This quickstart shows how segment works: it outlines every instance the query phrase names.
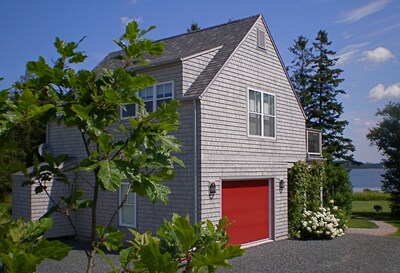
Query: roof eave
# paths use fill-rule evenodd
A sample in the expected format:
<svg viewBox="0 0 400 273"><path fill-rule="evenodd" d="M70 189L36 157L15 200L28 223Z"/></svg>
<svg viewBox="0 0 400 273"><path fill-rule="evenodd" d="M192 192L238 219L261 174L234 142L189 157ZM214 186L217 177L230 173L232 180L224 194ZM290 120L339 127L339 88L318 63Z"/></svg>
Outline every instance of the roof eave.
<svg viewBox="0 0 400 273"><path fill-rule="evenodd" d="M151 68L164 65L172 64L182 62L182 58L176 57L178 58L174 58L166 60L159 61L153 62L149 62L149 63L145 65L141 65L135 66L129 68L130 71L134 71L143 70L147 68Z"/></svg>

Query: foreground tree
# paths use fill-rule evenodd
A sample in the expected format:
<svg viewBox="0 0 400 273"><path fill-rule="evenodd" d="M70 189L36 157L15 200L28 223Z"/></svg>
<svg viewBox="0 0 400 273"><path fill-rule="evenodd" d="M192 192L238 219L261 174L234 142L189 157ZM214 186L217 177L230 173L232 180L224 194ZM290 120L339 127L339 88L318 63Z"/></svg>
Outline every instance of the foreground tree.
<svg viewBox="0 0 400 273"><path fill-rule="evenodd" d="M375 128L372 128L367 135L367 139L369 140L371 145L377 146L384 156L383 161L385 172L383 175L384 180L382 187L383 191L391 194L390 201L390 205L392 213L400 213L400 103L389 102L382 110L378 109L376 116L382 117L382 121L378 122Z"/></svg>
<svg viewBox="0 0 400 273"><path fill-rule="evenodd" d="M306 123L309 128L321 129L323 134L323 153L329 160L338 159L342 159L348 161L355 161L352 152L356 151L351 139L344 137L343 133L348 121L340 120L340 117L343 113L343 106L337 99L338 94L347 94L338 86L344 81L339 75L344 71L335 67L338 58L333 57L337 52L328 49L332 42L329 41L327 32L320 30L316 38L311 47L307 47L308 41L305 37L301 36L296 40L294 46L289 49L294 54L294 59L289 69L294 88L300 99L307 118Z"/></svg>
<svg viewBox="0 0 400 273"><path fill-rule="evenodd" d="M161 183L164 179L173 179L175 163L183 166L183 162L174 155L180 151L180 142L170 132L177 129L179 125L177 110L179 103L171 100L168 104L163 103L155 112L148 113L143 102L135 93L156 82L152 77L129 72L129 68L137 64L146 65L145 54L158 55L163 53L163 44L153 42L143 37L152 27L147 30L139 30L137 23L133 22L127 25L125 34L115 41L121 48L123 53L116 58L120 62L120 68L97 71L82 70L76 71L70 66L84 61L86 57L83 53L77 50L79 43L71 42L67 43L57 38L54 44L60 56L50 67L42 56L35 62L28 62L27 71L35 76L24 82L17 82L13 87L22 91L11 101L9 89L0 92L0 149L4 148L3 141L9 137L12 129L24 122L39 118L44 122L56 122L80 133L86 154L84 159L66 173L60 167L69 155L54 156L44 152L43 161L35 158L33 171L29 173L23 170L29 178L26 184L35 185L35 192L47 194L53 205L46 216L56 212L61 213L70 220L73 229L77 231L70 216L71 212L86 208L91 209L90 247L84 250L87 256L87 272L93 271L96 252L101 252L100 248L105 247L110 250L118 250L122 245L123 233L112 227L113 219L126 200L130 191L147 197L154 203L158 201L167 202L170 189ZM125 197L105 227L98 224L97 209L100 191L117 191L123 181L128 183ZM226 259L241 255L242 251L237 247L226 247L226 233L222 232L220 240L223 244L205 246L204 253L216 251L226 253L213 260L206 260L201 266L211 266L225 265ZM45 186L49 183L67 183L71 189L71 195L63 197L60 201L52 199ZM124 109L128 102L139 106L138 116L129 118L128 124L120 124L120 108ZM156 264L165 262L165 255L151 255L163 251L160 246L154 244L154 240L148 240L145 249ZM89 182L83 178L79 179L79 172L93 173L94 181L90 184L92 192L84 192L81 185ZM213 228L201 226L197 227L202 233ZM72 170L77 173L72 182L69 178ZM180 231L184 232L191 227L186 226ZM140 252L139 259L147 256ZM155 272L151 268L144 272ZM47 103L40 103L43 98ZM118 139L114 128L117 128Z"/></svg>

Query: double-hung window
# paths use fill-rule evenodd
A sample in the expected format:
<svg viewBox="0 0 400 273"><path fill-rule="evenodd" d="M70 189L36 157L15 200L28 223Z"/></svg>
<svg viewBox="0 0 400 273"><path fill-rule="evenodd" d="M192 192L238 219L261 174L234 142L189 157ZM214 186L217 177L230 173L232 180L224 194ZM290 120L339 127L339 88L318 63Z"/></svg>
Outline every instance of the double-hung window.
<svg viewBox="0 0 400 273"><path fill-rule="evenodd" d="M173 82L164 82L166 83L161 83L151 86L147 87L144 89L139 91L138 95L141 97L144 102L146 111L149 113L154 112L157 108L161 106L162 102L168 103L173 97ZM131 116L136 116L138 111L138 105L134 104L125 104L125 109L121 108L120 115L121 113L121 119L125 119Z"/></svg>
<svg viewBox="0 0 400 273"><path fill-rule="evenodd" d="M119 223L121 226L136 227L136 193L132 192L129 192L126 200L119 212ZM121 204L125 197L126 193L128 189L128 183L124 182L123 182L120 187L119 192L119 204Z"/></svg>
<svg viewBox="0 0 400 273"><path fill-rule="evenodd" d="M249 93L248 96L249 100L248 105L249 113L249 135L256 136L271 137L275 137L276 133L275 127L276 127L275 95L264 92L249 89Z"/></svg>

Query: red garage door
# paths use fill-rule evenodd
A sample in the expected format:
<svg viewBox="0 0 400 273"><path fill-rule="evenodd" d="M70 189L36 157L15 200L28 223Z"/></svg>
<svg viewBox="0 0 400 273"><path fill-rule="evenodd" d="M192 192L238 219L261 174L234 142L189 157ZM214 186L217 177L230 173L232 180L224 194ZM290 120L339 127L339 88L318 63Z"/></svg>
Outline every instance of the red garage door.
<svg viewBox="0 0 400 273"><path fill-rule="evenodd" d="M252 181L223 181L222 186L222 215L228 217L229 222L234 221L236 222L228 229L228 234L230 237L230 243L235 244L242 244L264 239L269 238L269 199L268 180L256 180Z"/></svg>

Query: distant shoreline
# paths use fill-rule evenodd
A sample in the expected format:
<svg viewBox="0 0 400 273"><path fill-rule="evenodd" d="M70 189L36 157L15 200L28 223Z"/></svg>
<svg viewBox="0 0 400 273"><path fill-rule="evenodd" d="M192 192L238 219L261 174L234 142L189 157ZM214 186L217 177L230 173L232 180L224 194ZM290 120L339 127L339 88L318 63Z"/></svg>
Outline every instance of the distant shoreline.
<svg viewBox="0 0 400 273"><path fill-rule="evenodd" d="M384 167L382 163L367 163L355 164L347 162L341 162L337 161L336 163L341 164L347 169L383 169Z"/></svg>
<svg viewBox="0 0 400 273"><path fill-rule="evenodd" d="M378 192L382 192L381 188L367 188L357 187L353 187L353 190L351 191L356 192L362 192L367 191Z"/></svg>

